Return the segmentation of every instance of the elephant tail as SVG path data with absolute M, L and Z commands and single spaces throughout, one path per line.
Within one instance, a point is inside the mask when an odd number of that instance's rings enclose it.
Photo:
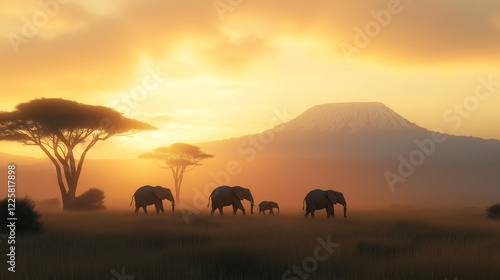
M 303 201 L 303 209 L 304 211 L 304 206 L 305 198 Z
M 135 195 L 135 193 L 132 197 L 131 201 L 130 206 L 132 206 L 132 203 Z
M 211 196 L 209 196 L 208 201 L 207 207 L 209 207 L 210 203 Z

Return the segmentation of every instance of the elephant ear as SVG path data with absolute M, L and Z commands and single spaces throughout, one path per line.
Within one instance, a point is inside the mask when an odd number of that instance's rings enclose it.
M 334 204 L 336 204 L 338 200 L 338 198 L 335 192 L 331 190 L 327 192 L 327 196 L 330 201 Z
M 163 200 L 165 197 L 164 193 L 162 189 L 162 187 L 158 186 L 156 186 L 153 190 L 153 191 L 155 195 L 156 196 L 160 199 Z
M 244 192 L 243 188 L 242 188 L 238 186 L 237 186 L 235 187 L 234 187 L 233 191 L 240 201 L 241 200 L 244 198 Z

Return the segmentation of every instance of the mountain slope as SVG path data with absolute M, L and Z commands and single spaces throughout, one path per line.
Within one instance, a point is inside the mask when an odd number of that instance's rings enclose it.
M 285 131 L 316 131 L 337 133 L 341 133 L 365 130 L 384 130 L 407 129 L 422 129 L 415 124 L 410 122 L 383 104 L 374 102 L 370 103 L 354 102 L 350 103 L 335 103 L 319 105 L 313 107 L 307 110 L 296 118 L 285 124 Z

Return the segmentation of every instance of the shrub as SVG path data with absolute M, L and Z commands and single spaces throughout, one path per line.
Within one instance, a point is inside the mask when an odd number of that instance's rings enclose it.
M 489 218 L 494 219 L 500 219 L 500 203 L 497 203 L 487 208 L 487 214 Z
M 95 188 L 92 188 L 78 196 L 68 204 L 67 209 L 74 210 L 100 210 L 105 209 L 104 202 L 105 195 L 103 190 Z
M 38 231 L 42 229 L 42 223 L 38 220 L 41 216 L 35 209 L 35 202 L 28 196 L 15 200 L 15 206 L 14 210 L 15 216 L 10 216 L 8 210 L 8 197 L 0 201 L 0 223 L 3 231 L 11 221 L 6 220 L 9 217 L 15 217 L 18 219 L 15 221 L 16 227 L 16 232 L 34 232 Z
M 60 210 L 61 202 L 58 198 L 52 198 L 48 199 L 36 202 L 37 208 L 38 209 L 43 212 L 43 210 Z

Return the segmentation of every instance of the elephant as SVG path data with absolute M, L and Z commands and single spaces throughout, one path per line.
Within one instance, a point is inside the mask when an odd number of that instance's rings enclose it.
M 259 204 L 258 208 L 259 210 L 259 214 L 260 216 L 261 212 L 265 215 L 265 211 L 268 210 L 270 210 L 270 214 L 274 215 L 273 208 L 277 208 L 279 214 L 279 207 L 277 203 L 272 201 L 263 201 Z
M 146 185 L 137 189 L 132 198 L 130 206 L 132 206 L 132 202 L 135 196 L 135 206 L 136 208 L 135 213 L 138 213 L 139 208 L 143 208 L 145 214 L 147 214 L 146 206 L 154 204 L 155 205 L 157 214 L 160 211 L 164 213 L 164 211 L 162 199 L 168 199 L 172 204 L 172 212 L 174 212 L 175 205 L 175 201 L 171 191 L 169 188 L 164 188 L 160 186 L 152 187 L 154 186 Z
M 305 218 L 311 213 L 311 217 L 314 218 L 314 214 L 315 210 L 323 209 L 326 208 L 327 218 L 331 216 L 334 217 L 334 206 L 332 205 L 339 203 L 344 206 L 344 217 L 346 217 L 347 210 L 347 206 L 346 201 L 342 193 L 337 191 L 329 190 L 323 190 L 317 189 L 309 192 L 306 196 L 303 202 L 303 206 L 306 201 L 306 209 Z M 303 208 L 304 211 L 304 205 Z
M 225 186 L 220 186 L 213 191 L 209 197 L 207 208 L 210 204 L 210 198 L 212 201 L 212 209 L 210 214 L 212 215 L 216 209 L 219 209 L 220 215 L 223 215 L 223 207 L 231 205 L 233 206 L 233 214 L 237 214 L 236 213 L 239 208 L 245 216 L 245 210 L 241 202 L 242 198 L 248 200 L 251 204 L 251 214 L 253 214 L 254 200 L 251 193 L 249 189 L 238 186 L 233 187 Z

